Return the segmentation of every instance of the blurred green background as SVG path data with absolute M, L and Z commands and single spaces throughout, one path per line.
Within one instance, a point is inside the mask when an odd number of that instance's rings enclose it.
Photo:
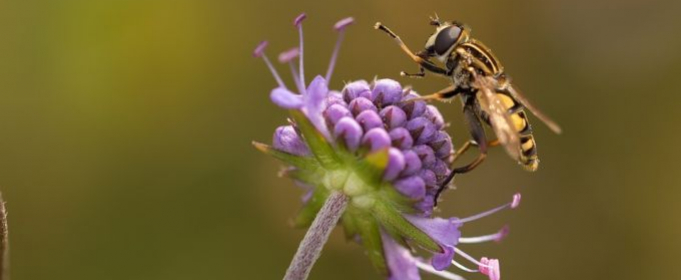
M 447 85 L 442 79 L 409 80 L 397 77 L 400 70 L 417 70 L 386 36 L 371 29 L 376 20 L 391 26 L 414 50 L 421 47 L 433 28 L 427 25 L 428 16 L 437 12 L 441 18 L 462 20 L 473 28 L 473 35 L 492 48 L 525 94 L 563 125 L 565 133 L 557 137 L 533 118 L 542 163 L 539 171 L 531 174 L 522 170 L 500 150 L 492 150 L 490 159 L 475 172 L 457 179 L 457 190 L 446 193 L 441 215 L 466 216 L 505 202 L 516 191 L 523 192 L 524 206 L 465 228 L 468 235 L 488 233 L 508 222 L 512 233 L 504 243 L 465 248 L 470 254 L 500 257 L 504 279 L 681 279 L 676 263 L 681 257 L 681 192 L 679 139 L 681 52 L 681 1 L 664 1 L 463 1 L 459 0 L 365 1 L 68 1 L 7 0 L 0 3 L 0 188 L 8 201 L 13 279 L 280 279 L 305 231 L 288 226 L 299 206 L 299 190 L 288 180 L 276 178 L 281 164 L 251 148 L 252 139 L 269 143 L 274 127 L 285 123 L 286 113 L 270 103 L 268 96 L 275 83 L 262 62 L 251 57 L 252 48 L 263 38 L 270 39 L 269 57 L 298 44 L 291 21 L 299 12 L 306 11 L 306 73 L 324 73 L 336 36 L 330 26 L 343 17 L 354 16 L 358 22 L 349 29 L 331 87 L 341 89 L 343 81 L 390 76 L 426 94 Z M 359 246 L 348 242 L 336 231 L 312 274 L 312 279 L 379 279 Z M 458 104 L 438 104 L 450 122 L 456 144 L 467 138 Z M 486 279 L 481 275 L 464 275 L 471 279 Z M 278 67 L 287 80 L 287 67 Z

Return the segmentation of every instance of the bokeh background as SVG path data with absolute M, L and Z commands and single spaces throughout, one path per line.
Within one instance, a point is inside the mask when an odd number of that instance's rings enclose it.
M 426 22 L 435 11 L 444 19 L 458 19 L 473 27 L 473 34 L 493 49 L 526 95 L 563 125 L 565 134 L 556 136 L 534 119 L 542 165 L 537 173 L 524 172 L 500 150 L 492 150 L 490 159 L 475 172 L 457 179 L 458 190 L 447 192 L 440 214 L 463 216 L 496 206 L 520 190 L 525 200 L 522 206 L 466 228 L 470 234 L 486 233 L 510 223 L 512 233 L 504 243 L 465 248 L 474 256 L 487 255 L 501 258 L 504 279 L 680 279 L 681 221 L 680 130 L 681 1 L 578 0 L 486 1 L 439 0 L 381 1 L 180 1 L 53 1 L 9 0 L 0 2 L 0 185 L 9 209 L 13 279 L 280 279 L 305 231 L 288 226 L 299 206 L 299 191 L 288 180 L 276 178 L 281 164 L 251 148 L 251 140 L 269 142 L 274 128 L 285 123 L 286 113 L 269 102 L 268 96 L 275 83 L 262 62 L 251 57 L 252 48 L 264 37 L 270 40 L 269 56 L 297 45 L 297 35 L 290 22 L 302 10 L 310 15 L 305 24 L 307 74 L 324 73 L 336 36 L 330 26 L 343 17 L 354 16 L 357 21 L 347 35 L 331 87 L 340 89 L 344 81 L 390 76 L 425 93 L 447 86 L 441 79 L 409 80 L 397 77 L 400 70 L 417 70 L 386 36 L 371 29 L 376 20 L 389 25 L 417 50 L 433 30 Z M 336 231 L 312 274 L 312 279 L 379 279 L 359 246 L 347 241 Z M 457 144 L 467 139 L 458 103 L 438 105 L 451 123 L 450 130 Z M 481 275 L 465 275 L 470 279 L 486 279 Z M 278 68 L 288 78 L 287 67 Z

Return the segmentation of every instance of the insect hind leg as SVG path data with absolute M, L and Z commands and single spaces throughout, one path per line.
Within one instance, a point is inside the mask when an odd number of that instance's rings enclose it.
M 488 146 L 487 139 L 479 116 L 475 112 L 475 104 L 473 99 L 468 99 L 464 106 L 464 113 L 472 139 L 462 146 L 459 153 L 458 151 L 454 156 L 455 158 L 466 152 L 471 146 L 476 145 L 480 153 L 474 161 L 464 166 L 453 169 L 446 178 L 440 185 L 434 197 L 434 205 L 437 206 L 439 197 L 456 175 L 457 174 L 461 174 L 469 172 L 477 167 L 486 159 Z M 495 144 L 493 142 L 488 144 Z

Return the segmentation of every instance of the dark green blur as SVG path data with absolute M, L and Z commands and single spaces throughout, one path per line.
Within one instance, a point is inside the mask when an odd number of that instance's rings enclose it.
M 285 124 L 286 112 L 270 104 L 268 95 L 275 83 L 262 61 L 251 58 L 252 48 L 263 38 L 270 39 L 269 57 L 298 44 L 291 20 L 302 10 L 310 15 L 305 24 L 307 78 L 324 73 L 336 36 L 330 26 L 343 17 L 354 16 L 358 22 L 349 29 L 331 86 L 340 90 L 343 81 L 381 77 L 396 78 L 425 94 L 447 86 L 447 81 L 431 77 L 420 81 L 398 78 L 399 70 L 418 70 L 384 34 L 372 30 L 373 22 L 381 21 L 395 30 L 414 49 L 420 48 L 432 30 L 426 20 L 436 11 L 442 19 L 457 19 L 473 27 L 473 35 L 491 47 L 524 93 L 565 128 L 559 137 L 533 118 L 541 163 L 537 173 L 526 173 L 499 149 L 492 151 L 489 160 L 473 173 L 457 178 L 457 190 L 446 193 L 441 215 L 466 216 L 508 201 L 514 192 L 523 192 L 522 207 L 463 227 L 464 235 L 487 234 L 508 223 L 512 233 L 503 243 L 461 247 L 472 255 L 500 257 L 504 279 L 680 279 L 681 273 L 675 266 L 681 257 L 681 181 L 679 171 L 681 43 L 681 1 L 663 1 L 463 1 L 459 0 L 365 1 L 127 1 L 49 1 L 11 0 L 0 3 L 0 189 L 8 202 L 13 278 L 22 280 L 61 279 L 143 280 L 204 279 L 280 279 L 305 231 L 288 226 L 300 205 L 300 191 L 290 181 L 276 177 L 280 164 L 252 149 L 251 140 L 269 142 L 276 126 Z M 337 230 L 312 274 L 312 279 L 378 279 L 360 246 L 345 241 Z M 458 102 L 438 105 L 452 124 L 450 130 L 457 144 L 467 140 Z M 280 66 L 279 71 L 289 81 L 288 67 Z M 485 279 L 484 275 L 463 275 L 470 279 Z

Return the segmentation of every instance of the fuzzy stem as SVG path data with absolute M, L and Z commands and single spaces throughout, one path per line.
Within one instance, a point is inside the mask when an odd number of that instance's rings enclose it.
M 9 249 L 8 234 L 7 215 L 5 207 L 5 203 L 0 193 L 0 280 L 9 280 Z
M 322 249 L 328 238 L 331 232 L 338 222 L 344 211 L 348 203 L 349 199 L 346 195 L 340 192 L 334 191 L 329 196 L 310 227 L 300 245 L 284 277 L 284 280 L 306 280 L 315 262 L 319 258 Z

